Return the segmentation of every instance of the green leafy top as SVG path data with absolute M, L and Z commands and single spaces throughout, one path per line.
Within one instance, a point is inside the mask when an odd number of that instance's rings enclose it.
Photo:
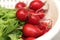
M 1 8 L 0 6 L 0 40 L 18 40 L 18 36 L 22 36 L 22 32 L 17 29 L 18 28 L 19 28 L 25 24 L 25 22 L 23 22 L 19 21 L 16 17 L 16 9 L 11 9 Z M 8 39 L 9 36 L 10 39 Z M 16 32 L 17 32 L 17 33 L 16 34 Z

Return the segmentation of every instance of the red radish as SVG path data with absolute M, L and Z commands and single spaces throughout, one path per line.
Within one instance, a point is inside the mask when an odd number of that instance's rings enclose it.
M 42 1 L 40 0 L 32 0 L 35 1 Z
M 25 24 L 23 27 L 23 34 L 28 37 L 37 37 L 42 35 L 42 31 L 37 27 L 33 26 L 35 25 L 29 24 Z
M 45 13 L 49 10 L 47 9 L 39 9 L 35 12 L 37 13 L 41 12 Z
M 28 11 L 32 12 L 36 12 L 34 10 L 30 9 L 28 9 Z
M 28 23 L 34 24 L 38 24 L 39 20 L 40 20 L 39 16 L 35 15 L 31 15 L 28 19 Z
M 50 30 L 52 28 L 45 28 L 47 29 L 41 31 L 43 31 L 43 35 L 44 34 Z
M 46 30 L 47 28 L 51 28 L 52 24 L 51 20 L 47 20 L 43 19 L 45 20 L 41 20 L 38 27 L 42 30 Z
M 23 40 L 35 40 L 35 38 L 31 37 L 29 37 L 27 38 Z
M 35 11 L 31 9 L 27 10 L 29 11 L 29 15 L 34 15 L 35 13 Z
M 42 19 L 43 19 L 46 14 L 47 10 L 42 9 L 38 9 L 36 12 L 38 16 Z
M 22 8 L 26 6 L 26 4 L 22 2 L 18 2 L 15 7 L 17 9 L 18 9 Z
M 37 13 L 37 15 L 41 18 L 39 19 L 43 19 L 45 15 L 45 13 L 41 12 Z
M 32 10 L 37 10 L 41 8 L 44 4 L 42 1 L 32 1 L 30 4 L 29 8 L 34 9 Z
M 43 31 L 42 35 L 43 34 L 44 34 L 50 30 L 52 26 L 52 24 L 51 20 L 47 19 L 49 20 L 43 19 L 45 20 L 40 20 L 40 22 L 37 26 L 39 29 Z
M 29 12 L 25 9 L 20 9 L 16 12 L 16 16 L 19 20 L 24 21 L 25 21 L 28 13 Z

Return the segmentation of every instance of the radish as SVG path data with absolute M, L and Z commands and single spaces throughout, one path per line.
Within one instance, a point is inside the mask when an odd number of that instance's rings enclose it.
M 31 15 L 28 19 L 28 21 L 27 19 L 28 23 L 34 24 L 38 24 L 39 20 L 40 20 L 39 16 L 35 15 Z
M 22 2 L 18 2 L 15 6 L 16 9 L 20 9 L 26 7 L 26 4 Z
M 51 28 L 52 26 L 52 21 L 49 19 L 42 19 L 44 20 L 40 20 L 39 24 L 38 24 L 40 29 L 43 30 L 48 29 L 46 28 Z
M 31 37 L 29 37 L 27 38 L 23 40 L 35 40 L 35 38 Z
M 42 6 L 43 8 L 44 3 L 41 1 L 32 1 L 30 4 L 29 8 L 35 10 L 37 10 L 41 8 Z
M 38 37 L 42 35 L 42 31 L 37 27 L 33 26 L 35 25 L 29 24 L 25 24 L 23 27 L 23 34 L 28 37 Z
M 28 14 L 28 11 L 25 9 L 20 9 L 16 12 L 16 16 L 19 20 L 24 21 L 25 21 Z

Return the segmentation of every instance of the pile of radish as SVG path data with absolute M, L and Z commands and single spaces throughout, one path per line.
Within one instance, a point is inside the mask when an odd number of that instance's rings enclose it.
M 18 20 L 26 22 L 25 23 L 25 25 L 24 25 L 22 30 L 23 34 L 23 35 L 24 38 L 22 39 L 27 40 L 33 40 L 38 37 L 39 37 L 47 32 L 51 29 L 51 20 L 47 19 L 49 20 L 44 19 L 44 18 L 46 14 L 46 10 L 42 8 L 42 7 L 46 4 L 39 0 L 38 1 L 34 0 L 34 2 L 33 0 L 27 8 L 27 5 L 25 3 L 21 2 L 17 3 L 15 7 L 17 9 L 16 16 Z

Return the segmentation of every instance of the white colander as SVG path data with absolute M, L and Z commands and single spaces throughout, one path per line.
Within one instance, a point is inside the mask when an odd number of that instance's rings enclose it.
M 10 8 L 10 9 L 14 9 L 17 2 L 21 1 L 20 2 L 23 2 L 27 4 L 27 6 L 29 5 L 32 0 L 0 0 L 0 5 L 1 7 Z M 50 8 L 49 11 L 46 17 L 51 19 L 54 20 L 53 22 L 55 24 L 55 22 L 57 18 L 57 14 L 56 14 L 57 13 L 57 10 L 55 10 L 56 9 L 55 4 L 52 2 L 52 0 L 50 0 L 48 1 L 50 5 Z M 57 30 L 55 30 L 56 28 L 54 27 L 50 31 L 44 35 L 36 39 L 36 40 L 50 40 L 56 34 Z M 45 2 L 46 0 L 41 0 L 42 1 Z M 54 10 L 55 10 L 55 11 Z M 55 31 L 56 31 L 56 32 Z
M 28 6 L 29 4 L 32 0 L 0 0 L 0 6 L 7 8 L 15 8 L 16 3 L 20 1 L 21 2 L 23 2 L 27 4 Z M 44 0 L 44 1 L 42 0 L 44 2 L 46 1 Z
M 13 9 L 11 8 L 15 8 L 16 3 L 20 1 L 22 2 L 26 2 L 26 0 L 25 1 L 21 0 L 0 0 L 0 6 L 2 7 L 9 8 Z

